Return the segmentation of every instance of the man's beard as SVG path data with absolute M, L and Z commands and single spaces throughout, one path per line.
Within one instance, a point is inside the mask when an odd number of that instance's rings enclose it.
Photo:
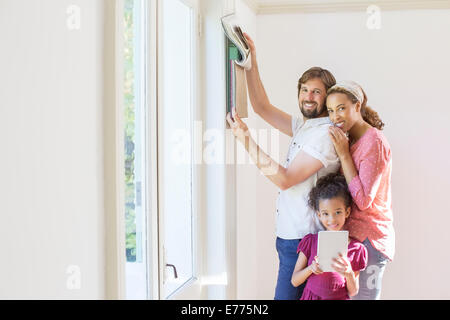
M 313 102 L 316 106 L 317 107 L 311 110 L 305 110 L 304 108 L 304 104 L 307 103 L 312 103 L 308 101 L 304 101 L 301 106 L 300 109 L 304 117 L 309 118 L 316 118 L 320 115 L 322 114 L 324 107 L 323 105 L 321 109 L 320 110 L 317 103 Z

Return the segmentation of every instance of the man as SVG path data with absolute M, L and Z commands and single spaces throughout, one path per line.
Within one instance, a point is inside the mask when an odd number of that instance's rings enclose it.
M 248 35 L 244 34 L 249 44 L 251 52 L 252 66 L 246 73 L 249 96 L 254 111 L 273 127 L 292 137 L 285 164 L 281 165 L 277 163 L 261 150 L 249 134 L 247 126 L 233 110 L 232 115 L 228 114 L 227 119 L 236 138 L 242 143 L 261 172 L 276 185 L 280 188 L 276 208 L 277 219 L 276 234 L 276 247 L 279 259 L 279 269 L 275 295 L 275 300 L 294 300 L 300 298 L 304 288 L 304 284 L 297 288 L 292 286 L 291 277 L 298 257 L 297 250 L 300 239 L 310 233 L 316 233 L 323 229 L 316 215 L 308 205 L 308 194 L 320 176 L 339 171 L 340 163 L 327 130 L 331 124 L 325 104 L 327 90 L 336 83 L 335 79 L 329 71 L 316 67 L 307 70 L 298 81 L 298 104 L 303 117 L 294 117 L 277 108 L 270 103 L 260 78 L 257 63 L 254 43 Z

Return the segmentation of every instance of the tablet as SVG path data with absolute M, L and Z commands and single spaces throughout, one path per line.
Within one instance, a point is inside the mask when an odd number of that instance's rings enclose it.
M 324 272 L 335 272 L 331 265 L 332 265 L 332 259 L 339 257 L 339 252 L 346 256 L 347 256 L 348 244 L 348 231 L 319 231 L 318 236 L 318 246 L 317 250 L 320 269 Z

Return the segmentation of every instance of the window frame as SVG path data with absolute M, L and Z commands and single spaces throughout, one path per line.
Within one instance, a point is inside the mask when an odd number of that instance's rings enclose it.
M 195 279 L 185 285 L 189 290 L 179 290 L 170 299 L 234 299 L 236 295 L 236 244 L 235 215 L 236 203 L 235 166 L 207 165 L 203 162 L 203 154 L 200 150 L 200 164 L 195 164 L 196 193 L 193 199 L 195 217 L 194 248 L 195 258 L 194 271 Z M 111 200 L 104 200 L 111 208 L 112 212 L 107 214 L 106 292 L 107 299 L 125 299 L 125 238 L 123 176 L 123 107 L 121 102 L 123 97 L 122 82 L 123 77 L 122 62 L 122 37 L 123 0 L 109 4 L 111 36 L 110 43 L 111 53 L 106 52 L 106 57 L 111 56 L 110 68 L 111 78 L 111 91 L 115 90 L 114 114 L 108 122 L 111 127 L 111 154 L 116 156 L 108 172 L 115 176 L 111 191 L 106 196 Z M 225 87 L 214 83 L 225 83 L 225 44 L 223 32 L 216 22 L 223 13 L 221 4 L 194 0 L 198 10 L 194 20 L 196 27 L 200 27 L 196 38 L 197 59 L 202 62 L 197 64 L 196 91 L 197 100 L 194 121 L 201 121 L 201 137 L 195 137 L 195 143 L 203 143 L 203 130 L 213 127 L 223 129 L 227 137 L 231 134 L 226 130 L 224 116 L 221 110 L 225 110 Z M 149 21 L 148 44 L 149 55 L 148 72 L 148 101 L 150 110 L 148 112 L 148 158 L 150 163 L 157 163 L 158 121 L 158 58 L 159 29 L 158 11 L 161 0 L 147 0 Z M 147 218 L 148 226 L 148 296 L 152 299 L 161 299 L 161 268 L 159 222 L 159 212 L 157 182 L 158 174 L 157 167 L 152 166 L 148 172 L 148 197 L 150 213 Z M 206 112 L 206 105 L 213 105 L 217 107 Z M 225 224 L 218 225 L 215 221 L 220 219 Z M 224 151 L 229 152 L 231 146 L 227 145 Z M 186 3 L 194 3 L 190 0 L 181 0 Z M 216 249 L 225 250 L 217 253 Z M 199 19 L 201 13 L 205 17 Z
M 196 164 L 192 158 L 192 165 L 192 248 L 193 254 L 192 277 L 166 298 L 169 299 L 199 299 L 201 296 L 201 275 L 202 257 L 199 242 L 201 234 L 200 218 L 202 214 L 202 202 L 203 186 L 202 182 L 203 164 Z M 198 29 L 199 25 L 199 0 L 176 0 L 185 4 L 193 10 L 192 28 L 193 34 L 191 49 L 192 55 L 194 59 L 192 67 L 193 73 L 191 80 L 192 86 L 192 104 L 191 117 L 194 122 L 202 119 L 202 110 L 200 102 L 200 93 L 199 50 L 200 41 Z M 162 107 L 163 85 L 163 72 L 162 68 L 163 62 L 163 40 L 161 35 L 163 30 L 163 23 L 162 19 L 163 15 L 162 7 L 159 0 L 156 5 L 157 16 L 157 37 L 156 50 L 157 54 L 156 61 L 158 73 L 157 78 L 157 110 Z M 164 219 L 161 207 L 159 205 L 158 210 L 159 244 L 158 248 L 159 254 L 159 298 L 164 300 L 164 272 L 165 268 L 164 249 Z M 202 137 L 194 137 L 195 127 L 193 123 L 191 132 L 192 152 L 195 158 L 196 142 L 202 142 Z M 158 182 L 158 203 L 161 203 L 163 194 Z M 161 113 L 157 111 L 157 121 L 162 124 Z M 162 151 L 158 156 L 158 163 L 161 164 Z
M 147 68 L 148 82 L 147 98 L 148 104 L 148 123 L 147 128 L 149 129 L 147 133 L 148 149 L 147 159 L 149 159 L 149 163 L 158 163 L 158 60 L 158 1 L 150 1 L 147 6 L 148 26 L 148 61 Z M 147 248 L 148 266 L 148 299 L 160 299 L 159 244 L 159 227 L 158 184 L 158 165 L 150 166 L 151 167 L 147 170 L 148 174 L 147 181 L 149 188 L 149 193 L 147 197 L 149 211 L 147 218 L 147 230 L 148 234 L 147 238 L 148 244 Z

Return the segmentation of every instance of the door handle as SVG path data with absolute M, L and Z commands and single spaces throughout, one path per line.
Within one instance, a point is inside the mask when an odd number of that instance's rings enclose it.
M 176 265 L 171 264 L 167 264 L 166 262 L 166 267 L 170 267 L 173 268 L 174 274 L 175 279 L 178 278 L 177 270 L 175 266 Z

